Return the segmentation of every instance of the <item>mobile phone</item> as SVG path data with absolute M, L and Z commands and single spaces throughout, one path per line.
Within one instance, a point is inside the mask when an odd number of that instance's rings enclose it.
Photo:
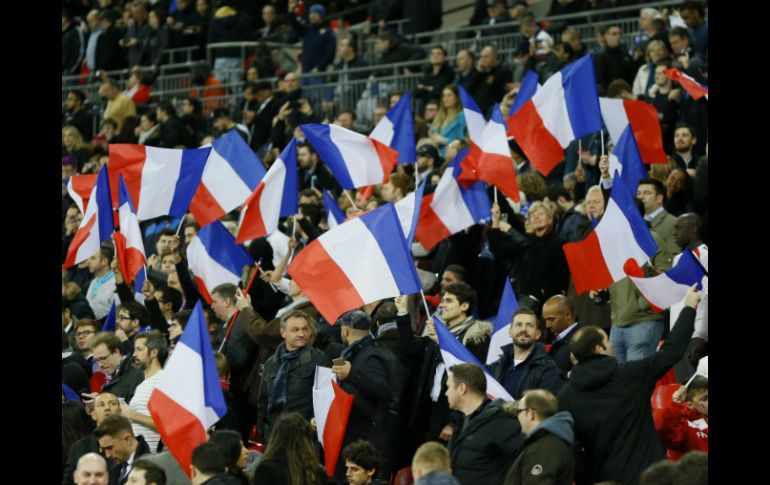
M 336 358 L 332 360 L 332 364 L 335 366 L 340 366 L 345 364 L 346 360 L 343 358 Z

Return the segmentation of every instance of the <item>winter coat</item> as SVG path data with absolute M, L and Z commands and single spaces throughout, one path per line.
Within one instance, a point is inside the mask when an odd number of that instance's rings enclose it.
M 559 412 L 545 420 L 529 433 L 525 441 L 525 446 L 509 471 L 504 485 L 537 485 L 541 484 L 556 485 L 572 485 L 574 473 L 574 453 L 572 447 L 574 443 L 573 420 L 571 415 L 566 412 Z
M 515 399 L 519 399 L 525 390 L 534 389 L 545 389 L 555 394 L 562 388 L 563 379 L 561 370 L 546 352 L 545 347 L 542 343 L 536 342 L 528 357 L 519 365 L 519 369 L 523 368 L 523 373 L 519 379 L 517 389 L 506 389 Z M 511 367 L 513 356 L 513 343 L 502 347 L 502 354 L 498 360 L 489 366 L 489 371 L 498 382 L 504 385 L 506 375 Z

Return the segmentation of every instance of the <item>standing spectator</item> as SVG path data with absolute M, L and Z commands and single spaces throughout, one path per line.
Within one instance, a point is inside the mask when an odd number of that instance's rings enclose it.
M 273 42 L 292 43 L 296 42 L 296 35 L 289 26 L 285 23 L 285 17 L 279 16 L 275 4 L 268 3 L 262 7 L 261 16 L 264 26 L 258 30 L 258 40 L 269 42 Z
M 573 365 L 570 358 L 571 348 L 569 343 L 571 338 L 580 327 L 579 323 L 576 321 L 574 304 L 564 295 L 555 295 L 548 299 L 543 306 L 542 315 L 547 331 L 550 336 L 549 340 L 552 342 L 548 354 L 562 371 L 563 375 L 567 376 Z
M 184 124 L 178 117 L 174 105 L 169 101 L 164 101 L 159 104 L 156 109 L 156 116 L 160 124 L 160 133 L 158 138 L 157 145 L 162 148 L 177 148 L 181 146 L 186 148 L 191 146 L 189 133 Z
M 412 474 L 415 480 L 414 485 L 460 485 L 459 481 L 451 475 L 451 460 L 447 448 L 438 442 L 433 441 L 425 443 L 418 448 L 413 458 L 411 468 Z
M 99 10 L 93 9 L 88 12 L 86 19 L 89 34 L 85 46 L 85 56 L 83 65 L 87 70 L 89 72 L 95 72 L 95 58 L 97 41 L 103 32 L 99 19 Z
M 132 67 L 142 65 L 143 46 L 152 31 L 148 21 L 148 14 L 146 4 L 140 1 L 135 1 L 130 5 L 131 17 L 131 22 L 127 29 L 125 36 L 120 40 L 119 46 L 127 50 L 128 67 Z
M 659 40 L 652 40 L 647 44 L 646 51 L 646 62 L 639 68 L 634 79 L 632 90 L 637 99 L 644 99 L 648 91 L 655 84 L 655 66 L 660 62 L 670 57 L 668 50 L 663 42 Z
M 482 112 L 488 117 L 494 104 L 500 102 L 509 89 L 509 85 L 512 81 L 512 72 L 508 68 L 501 64 L 496 47 L 490 45 L 483 48 L 480 55 L 477 67 L 480 79 L 476 85 L 476 89 L 471 94 Z
M 576 471 L 583 471 L 574 478 L 577 483 L 593 483 L 610 480 L 630 485 L 636 485 L 641 472 L 651 464 L 664 458 L 664 450 L 656 433 L 652 419 L 651 398 L 654 385 L 673 365 L 683 357 L 692 333 L 699 293 L 691 288 L 685 298 L 686 308 L 682 311 L 665 344 L 650 357 L 621 366 L 613 356 L 613 347 L 604 331 L 593 325 L 579 329 L 571 341 L 572 352 L 577 361 L 570 375 L 570 380 L 558 396 L 560 410 L 569 412 L 574 417 L 576 441 L 585 450 L 576 464 Z
M 276 422 L 271 432 L 265 452 L 256 469 L 251 481 L 252 485 L 267 484 L 278 484 L 285 483 L 311 485 L 322 485 L 327 483 L 326 475 L 318 460 L 315 450 L 315 437 L 310 424 L 298 413 L 289 412 L 282 415 Z
M 506 0 L 486 0 L 486 8 L 487 16 L 480 21 L 479 26 L 485 28 L 480 28 L 479 32 L 482 37 L 501 35 L 511 31 L 511 27 L 492 27 L 498 24 L 511 22 L 512 19 L 506 7 Z
M 85 41 L 83 31 L 74 21 L 68 10 L 62 8 L 62 76 L 78 74 L 85 51 Z
M 107 457 L 112 459 L 115 463 L 110 469 L 110 484 L 125 485 L 134 461 L 143 455 L 151 453 L 148 445 L 141 435 L 135 436 L 129 420 L 123 416 L 115 414 L 105 417 L 95 430 L 94 434 L 99 442 L 99 446 L 104 450 Z
M 302 40 L 302 53 L 300 57 L 300 63 L 302 67 L 302 73 L 309 73 L 318 74 L 324 72 L 333 63 L 336 50 L 336 36 L 326 20 L 326 8 L 321 4 L 316 3 L 310 6 L 307 22 L 298 20 L 295 10 L 296 6 L 296 0 L 290 0 L 288 5 L 290 22 L 292 27 Z M 303 85 L 309 86 L 323 83 L 323 76 L 316 75 L 303 78 Z M 310 93 L 315 106 L 320 106 L 320 92 Z
M 163 59 L 164 51 L 171 46 L 170 34 L 168 26 L 166 24 L 166 13 L 161 9 L 156 7 L 149 11 L 148 21 L 150 28 L 148 35 L 143 39 L 142 46 L 142 66 L 149 66 L 153 73 L 158 73 L 160 67 L 163 63 Z
M 685 1 L 680 10 L 681 17 L 689 29 L 691 39 L 694 53 L 704 61 L 708 62 L 708 23 L 705 19 L 705 10 L 703 4 L 698 1 Z
M 178 47 L 189 47 L 198 46 L 205 42 L 205 37 L 203 36 L 204 22 L 203 18 L 196 9 L 194 0 L 176 0 L 176 5 L 177 9 L 166 18 L 166 22 L 169 27 L 171 38 L 171 45 Z M 205 54 L 200 49 L 193 53 L 193 59 L 200 59 Z M 182 61 L 186 60 L 186 57 L 178 59 Z M 174 58 L 173 62 L 178 61 Z
M 454 77 L 454 73 L 447 61 L 447 52 L 442 46 L 432 47 L 430 54 L 430 65 L 423 67 L 423 76 L 418 83 L 415 98 L 420 103 L 417 108 L 417 113 L 423 114 L 425 104 L 431 100 L 439 100 L 441 96 L 441 90 L 446 86 L 451 85 Z
M 621 44 L 621 29 L 619 25 L 614 24 L 607 27 L 605 34 L 606 46 L 594 58 L 597 80 L 598 84 L 606 90 L 611 82 L 617 79 L 621 79 L 630 84 L 633 80 L 633 76 L 631 60 Z
M 338 50 L 339 62 L 333 65 L 334 74 L 330 76 L 328 82 L 337 84 L 334 89 L 334 103 L 341 110 L 354 108 L 355 102 L 360 96 L 363 86 L 359 87 L 359 83 L 351 83 L 350 81 L 365 79 L 367 76 L 367 72 L 361 72 L 347 73 L 346 69 L 352 69 L 366 67 L 368 64 L 358 56 L 355 36 L 340 38 Z
M 459 91 L 456 85 L 448 85 L 443 88 L 441 94 L 441 100 L 439 110 L 430 127 L 429 132 L 431 140 L 439 147 L 439 153 L 443 158 L 448 144 L 455 140 L 461 140 L 465 139 L 466 127 L 466 123 L 459 96 Z
M 88 287 L 86 294 L 87 301 L 97 319 L 103 319 L 109 311 L 112 304 L 116 298 L 115 291 L 116 287 L 114 275 L 110 268 L 110 263 L 114 253 L 112 247 L 103 244 L 97 252 L 87 260 L 88 264 L 88 268 L 94 278 Z
M 107 99 L 107 104 L 103 114 L 103 119 L 112 119 L 116 125 L 116 131 L 120 131 L 125 118 L 129 116 L 136 116 L 136 109 L 134 103 L 129 97 L 122 93 L 116 81 L 112 79 L 106 79 L 100 86 L 99 91 L 99 95 Z
M 639 31 L 633 38 L 634 46 L 632 47 L 646 50 L 645 47 L 650 45 L 648 43 L 655 33 L 655 31 L 652 22 L 655 18 L 660 16 L 660 12 L 653 8 L 641 8 L 639 14 Z
M 662 72 L 670 67 L 670 62 L 665 61 L 658 63 L 655 67 L 654 83 L 647 91 L 646 101 L 653 105 L 657 109 L 659 122 L 661 128 L 664 151 L 667 153 L 672 153 L 674 146 L 674 135 L 677 121 L 679 117 L 679 112 L 678 103 L 682 95 L 681 89 L 674 89 L 673 81 Z
M 237 6 L 240 2 L 232 0 L 224 0 L 214 14 L 209 27 L 208 36 L 208 44 L 231 42 L 241 42 L 251 40 L 254 36 L 251 27 L 251 18 L 245 13 L 240 11 Z M 211 54 L 214 59 L 214 75 L 219 81 L 233 89 L 237 89 L 243 76 L 243 60 L 241 56 L 241 47 L 229 47 L 212 49 Z
M 405 42 L 390 32 L 386 31 L 378 34 L 376 39 L 375 50 L 380 56 L 379 64 L 387 64 L 400 63 L 424 59 L 425 55 L 423 49 Z M 380 70 L 379 76 L 393 76 L 392 69 Z M 402 69 L 405 74 L 411 73 L 412 69 L 406 67 Z
M 118 70 L 126 67 L 126 54 L 122 49 L 122 31 L 115 25 L 119 17 L 117 12 L 113 9 L 105 9 L 100 12 L 98 16 L 102 32 L 99 36 L 96 42 L 95 53 L 95 60 L 93 72 Z
M 252 122 L 251 135 L 252 133 L 251 145 L 253 149 L 258 150 L 266 143 L 270 140 L 270 134 L 273 119 L 277 114 L 280 108 L 279 100 L 274 94 L 271 86 L 269 82 L 262 81 L 254 84 L 253 89 L 255 103 L 257 106 Z

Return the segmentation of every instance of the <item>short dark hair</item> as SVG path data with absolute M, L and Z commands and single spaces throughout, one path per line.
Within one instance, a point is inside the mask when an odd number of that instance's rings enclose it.
M 157 236 L 158 240 L 161 236 L 175 236 L 176 234 L 175 230 L 172 229 L 168 227 L 164 227 L 157 232 Z
M 644 470 L 642 472 L 639 478 L 639 485 L 649 485 L 672 484 L 676 476 L 676 463 L 666 459 L 665 459 L 651 465 Z
M 691 1 L 686 1 L 680 6 L 680 10 L 689 10 L 696 11 L 701 17 L 705 17 L 705 10 L 703 4 L 699 2 L 689 0 Z
M 354 110 L 348 109 L 342 109 L 338 114 L 338 116 L 344 114 L 350 114 L 352 119 L 355 122 L 357 120 L 357 116 Z
M 550 201 L 556 202 L 559 197 L 564 197 L 565 200 L 569 202 L 573 201 L 573 198 L 570 192 L 562 185 L 549 185 L 546 189 L 546 196 Z
M 689 41 L 689 34 L 686 28 L 679 26 L 672 28 L 669 32 L 669 37 L 673 36 L 677 36 L 683 38 L 687 38 Z
M 393 301 L 385 301 L 379 305 L 376 311 L 373 316 L 372 321 L 378 325 L 382 325 L 386 323 L 395 322 L 398 311 Z
M 238 288 L 235 284 L 229 283 L 224 283 L 217 286 L 211 291 L 211 295 L 218 294 L 225 300 L 229 299 L 234 302 L 236 293 Z
M 128 301 L 119 305 L 129 313 L 129 318 L 133 320 L 135 319 L 139 320 L 140 326 L 145 326 L 149 323 L 150 319 L 149 311 L 147 310 L 145 306 L 135 301 Z
M 465 384 L 470 391 L 476 394 L 483 396 L 486 394 L 486 387 L 487 387 L 485 375 L 482 369 L 475 364 L 467 363 L 453 365 L 449 370 L 452 372 L 456 388 L 460 383 Z
M 106 345 L 107 348 L 110 353 L 114 353 L 118 349 L 122 355 L 123 353 L 122 344 L 121 340 L 117 336 L 112 333 L 108 332 L 100 332 L 89 342 L 89 346 L 92 351 L 97 347 L 102 344 Z
M 632 89 L 629 83 L 623 79 L 614 79 L 607 87 L 607 96 L 611 98 L 615 98 L 620 96 L 623 91 L 631 92 Z
M 109 125 L 113 127 L 113 129 L 117 130 L 118 125 L 116 121 L 112 118 L 107 118 L 103 119 L 100 125 L 102 129 L 107 125 Z
M 376 471 L 380 464 L 379 462 L 378 453 L 374 446 L 369 441 L 363 440 L 357 440 L 347 445 L 342 453 L 345 460 L 354 463 L 367 471 L 372 470 Z
M 158 104 L 157 109 L 159 109 L 169 116 L 172 117 L 176 117 L 177 115 L 176 109 L 171 101 L 164 101 Z
M 456 264 L 449 264 L 444 269 L 444 273 L 448 271 L 453 273 L 459 277 L 462 282 L 467 281 L 467 270 L 463 266 Z
M 456 282 L 458 283 L 453 283 L 447 286 L 442 293 L 442 297 L 445 293 L 450 293 L 455 296 L 460 304 L 467 303 L 469 304 L 468 310 L 464 313 L 468 314 L 472 313 L 477 301 L 477 292 L 465 282 Z
M 132 469 L 144 471 L 145 483 L 154 483 L 157 485 L 165 485 L 167 482 L 165 471 L 158 465 L 143 457 L 139 457 L 132 465 Z
M 570 342 L 571 351 L 578 362 L 581 362 L 595 353 L 595 347 L 598 345 L 603 345 L 604 337 L 600 328 L 594 325 L 590 325 L 578 329 Z
M 433 46 L 431 49 L 431 51 L 435 49 L 437 49 L 441 50 L 445 57 L 448 55 L 447 50 L 442 46 Z
M 313 318 L 309 314 L 304 311 L 298 309 L 294 309 L 289 311 L 281 317 L 280 322 L 280 327 L 285 330 L 287 319 L 294 318 L 299 318 L 305 320 L 311 328 L 315 333 L 315 322 Z
M 172 311 L 176 312 L 180 309 L 182 305 L 183 295 L 175 288 L 169 287 L 167 286 L 161 290 L 163 300 L 172 304 Z
M 110 414 L 103 419 L 97 426 L 93 433 L 96 438 L 99 439 L 105 436 L 109 436 L 113 438 L 120 438 L 122 435 L 127 433 L 133 437 L 135 436 L 129 419 L 120 414 Z
M 708 379 L 701 375 L 697 375 L 690 383 L 688 387 L 686 392 L 685 401 L 691 402 L 695 399 L 695 394 L 704 391 L 708 391 Z
M 174 314 L 173 319 L 179 322 L 180 326 L 184 329 L 186 326 L 192 312 L 191 310 L 180 310 Z
M 101 257 L 105 258 L 110 262 L 111 262 L 114 256 L 114 250 L 111 244 L 104 244 L 104 243 L 100 245 L 99 251 L 101 255 Z
M 536 312 L 530 308 L 526 306 L 520 306 L 514 313 L 511 319 L 511 326 L 516 316 L 521 315 L 528 315 L 534 317 L 536 323 L 538 323 L 538 316 Z
M 80 103 L 82 103 L 85 101 L 86 97 L 84 93 L 82 91 L 78 90 L 72 90 L 74 91 L 70 91 L 70 93 L 77 97 Z
M 152 330 L 151 332 L 139 334 L 134 340 L 145 339 L 147 348 L 149 354 L 153 349 L 158 351 L 157 357 L 162 367 L 164 365 L 168 356 L 168 343 L 165 336 L 157 330 Z
M 681 123 L 676 125 L 674 132 L 682 128 L 687 129 L 690 133 L 693 138 L 697 137 L 696 136 L 694 129 L 689 125 L 684 123 Z
M 301 191 L 300 190 L 299 196 L 302 197 L 313 197 L 317 199 L 320 199 L 317 192 L 313 189 L 309 188 Z
M 663 183 L 659 180 L 651 178 L 647 178 L 639 180 L 638 185 L 653 185 L 657 196 L 662 194 L 664 203 L 666 199 L 666 189 Z
M 196 447 L 193 451 L 191 459 L 191 464 L 197 468 L 202 473 L 208 475 L 220 475 L 226 473 L 226 469 L 227 463 L 225 455 L 221 446 L 210 442 L 204 442 Z

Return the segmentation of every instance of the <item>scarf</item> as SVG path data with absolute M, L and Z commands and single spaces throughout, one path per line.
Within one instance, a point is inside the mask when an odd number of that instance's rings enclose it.
M 283 408 L 287 402 L 287 380 L 289 367 L 292 362 L 300 356 L 304 348 L 298 349 L 290 352 L 286 350 L 285 343 L 283 343 L 277 348 L 275 356 L 280 365 L 275 378 L 273 387 L 273 391 L 270 395 L 268 405 L 268 410 L 272 412 L 273 410 Z

